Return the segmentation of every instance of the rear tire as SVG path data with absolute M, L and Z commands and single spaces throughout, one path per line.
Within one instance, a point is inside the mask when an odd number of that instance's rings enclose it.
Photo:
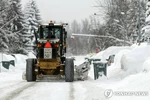
M 35 72 L 34 74 L 35 70 L 35 66 L 37 63 L 37 59 L 32 59 L 34 60 L 33 71 L 33 81 L 36 81 L 37 78 Z
M 34 72 L 34 68 L 35 70 L 34 66 L 36 63 L 37 62 L 36 59 L 27 59 L 26 62 L 26 76 L 27 82 L 37 81 L 36 80 L 36 76 Z
M 65 81 L 68 82 L 73 82 L 74 80 L 74 64 L 73 59 L 66 59 L 65 62 Z

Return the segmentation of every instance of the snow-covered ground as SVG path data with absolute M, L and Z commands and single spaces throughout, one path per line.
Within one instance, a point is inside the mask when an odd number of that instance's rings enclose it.
M 149 79 L 150 71 L 150 50 L 150 46 L 146 44 L 142 44 L 141 46 L 134 45 L 128 48 L 120 49 L 117 47 L 111 47 L 107 49 L 102 53 L 96 54 L 103 59 L 103 57 L 106 58 L 108 54 L 115 54 L 114 63 L 110 66 L 108 66 L 107 71 L 108 75 L 109 76 L 100 78 L 97 80 L 96 81 L 100 83 L 99 86 L 101 87 L 105 87 L 106 91 L 107 89 L 110 90 L 111 88 L 111 92 L 109 93 L 113 93 L 114 91 L 114 95 L 109 99 L 112 100 L 131 100 L 129 99 L 136 100 L 150 100 L 150 94 L 149 96 L 150 88 L 150 77 Z M 146 96 L 138 96 L 139 93 L 145 93 Z M 118 94 L 120 96 L 116 96 L 115 93 L 117 92 L 121 93 L 123 94 Z M 134 93 L 129 95 L 131 96 L 122 93 L 128 93 Z M 117 53 L 113 51 L 115 50 L 116 51 L 118 50 L 118 52 Z M 112 50 L 110 49 L 112 48 Z M 116 50 L 114 49 L 118 49 Z
M 129 99 L 136 100 L 150 100 L 150 64 L 150 46 L 146 44 L 142 44 L 141 46 L 134 45 L 130 47 L 111 47 L 93 56 L 92 58 L 98 58 L 103 60 L 107 59 L 110 55 L 114 55 L 115 53 L 114 63 L 107 67 L 107 77 L 103 76 L 96 80 L 94 80 L 93 64 L 92 66 L 91 64 L 91 68 L 89 72 L 89 79 L 84 81 L 75 81 L 72 83 L 67 83 L 63 80 L 52 79 L 52 80 L 48 79 L 35 82 L 27 82 L 24 80 L 22 80 L 22 74 L 24 70 L 25 72 L 26 59 L 29 58 L 34 58 L 34 55 L 30 52 L 28 56 L 17 54 L 12 55 L 14 56 L 4 54 L 0 54 L 0 61 L 6 61 L 15 60 L 15 67 L 11 65 L 9 70 L 6 69 L 1 66 L 0 81 L 0 89 L 1 91 L 0 96 L 0 100 L 60 100 L 107 100 L 110 96 L 109 100 L 131 100 Z M 76 56 L 75 64 L 77 65 L 81 64 L 86 56 Z M 140 96 L 142 95 L 138 93 L 145 93 L 145 96 Z M 130 91 L 130 96 L 129 94 Z
M 9 55 L 3 54 L 0 55 L 1 57 L 3 56 L 2 60 L 1 58 L 0 60 L 6 61 L 15 60 L 15 67 L 11 65 L 11 66 L 8 70 L 1 66 L 2 71 L 0 74 L 0 88 L 1 92 L 0 96 L 0 100 L 91 100 L 101 98 L 101 95 L 98 94 L 101 92 L 103 96 L 104 99 L 103 90 L 104 89 L 100 87 L 95 87 L 95 83 L 90 82 L 89 80 L 83 81 L 75 81 L 72 83 L 68 83 L 63 80 L 51 79 L 46 78 L 46 79 L 35 82 L 27 82 L 24 80 L 22 80 L 22 73 L 25 71 L 26 61 L 27 58 L 34 58 L 34 57 L 31 52 L 28 56 L 17 54 L 13 56 Z M 77 56 L 76 59 L 75 63 L 76 65 L 81 64 L 84 60 L 85 56 Z

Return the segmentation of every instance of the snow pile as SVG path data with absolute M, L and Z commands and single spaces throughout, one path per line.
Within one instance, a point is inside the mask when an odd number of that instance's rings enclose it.
M 12 55 L 8 55 L 3 53 L 0 53 L 0 72 L 7 72 L 8 70 L 6 68 L 2 67 L 2 61 L 8 61 L 15 60 L 15 59 Z M 14 70 L 14 66 L 11 65 L 9 66 L 10 70 L 8 71 L 13 71 Z
M 148 45 L 141 45 L 143 46 L 139 46 L 130 51 L 129 53 L 124 55 L 121 59 L 122 69 L 125 71 L 127 71 L 131 73 L 140 73 L 138 72 L 142 71 L 142 67 L 144 62 L 150 57 L 150 46 Z
M 109 82 L 107 81 L 106 83 L 106 80 L 102 86 L 105 87 L 107 88 L 105 89 L 112 89 L 114 93 L 115 92 L 119 91 L 126 92 L 146 92 L 150 93 L 150 82 L 149 75 L 150 77 L 150 72 L 146 73 L 140 73 L 132 75 L 127 76 L 127 77 L 122 80 L 118 81 L 113 81 Z M 150 100 L 150 96 L 149 95 L 147 96 L 134 96 L 136 95 L 130 96 L 117 96 L 113 95 L 110 99 L 109 97 L 109 100 L 131 100 L 129 99 L 136 100 Z
M 98 54 L 91 58 L 94 58 L 101 59 L 101 61 L 106 61 L 106 59 L 108 59 L 110 55 L 114 55 L 118 53 L 120 51 L 125 49 L 129 50 L 133 48 L 132 47 L 126 46 L 122 47 L 124 46 L 120 47 L 116 46 L 111 46 L 113 47 L 110 47 L 103 51 L 98 53 Z
M 0 63 L 2 61 L 6 61 L 15 60 L 15 59 L 12 55 L 8 55 L 3 53 L 0 53 Z
M 26 59 L 29 58 L 25 55 L 19 54 L 14 54 L 15 58 L 17 64 L 22 63 L 26 63 Z
M 120 62 L 122 55 L 126 54 L 127 53 L 135 47 L 137 46 L 130 46 L 132 47 L 127 46 L 123 47 L 124 46 L 121 47 L 114 46 L 110 47 L 105 50 L 100 52 L 96 55 L 90 58 L 97 59 L 101 59 L 101 61 L 106 61 L 106 59 L 108 59 L 110 55 L 115 55 L 114 61 L 114 65 L 113 63 L 112 66 L 108 68 L 107 76 L 108 74 L 108 76 L 112 76 L 116 77 L 119 72 L 120 74 L 121 70 L 121 62 Z M 89 75 L 93 80 L 94 78 L 94 72 L 93 63 L 91 66 L 91 70 L 89 71 Z M 106 79 L 105 77 L 104 79 Z
M 31 58 L 36 58 L 36 56 L 31 52 L 29 52 L 28 55 L 16 54 L 10 55 L 2 53 L 0 53 L 0 63 L 1 61 L 0 66 L 0 71 L 3 72 L 22 72 L 22 70 L 25 70 L 26 66 L 26 59 Z M 11 61 L 12 59 L 15 63 L 15 66 L 11 65 L 10 63 L 9 68 L 10 69 L 6 69 L 3 65 L 2 67 L 2 61 Z
M 131 50 L 121 50 L 120 52 L 115 55 L 114 62 L 111 66 L 107 67 L 107 76 L 108 78 L 112 78 L 116 79 L 119 78 L 123 78 L 123 75 L 121 75 L 125 72 L 122 70 L 122 66 L 121 59 L 124 54 L 128 54 Z
M 150 52 L 150 46 L 145 43 L 144 43 L 139 46 L 135 44 L 130 47 L 110 47 L 104 51 L 100 52 L 95 56 L 91 58 L 96 58 L 103 59 L 100 61 L 103 61 L 109 57 L 111 55 L 115 54 L 114 63 L 112 63 L 112 65 L 107 67 L 107 75 L 108 79 L 122 79 L 132 74 L 136 74 L 142 71 L 149 71 L 150 69 Z M 89 76 L 92 77 L 93 77 L 94 72 L 93 69 L 93 65 L 91 65 L 91 68 Z
M 148 72 L 149 71 L 150 73 L 150 58 L 148 58 L 143 64 L 142 71 L 144 72 Z
M 144 44 L 143 44 L 139 46 L 135 45 L 133 45 L 130 47 L 134 49 L 127 49 L 119 51 L 115 56 L 114 61 L 114 63 L 110 66 L 107 67 L 107 78 L 103 77 L 101 77 L 95 81 L 100 83 L 99 84 L 100 87 L 104 87 L 107 89 L 112 89 L 114 92 L 119 91 L 132 91 L 139 92 L 137 91 L 143 92 L 141 91 L 149 92 L 150 94 L 150 78 L 149 80 L 150 72 L 150 45 Z M 108 99 L 113 100 L 126 100 L 132 98 L 132 100 L 150 100 L 150 96 L 114 96 L 114 95 L 110 98 Z M 102 55 L 104 54 L 100 54 Z M 101 57 L 103 56 L 99 56 Z M 111 53 L 111 50 L 110 51 Z M 113 50 L 112 51 L 113 53 Z

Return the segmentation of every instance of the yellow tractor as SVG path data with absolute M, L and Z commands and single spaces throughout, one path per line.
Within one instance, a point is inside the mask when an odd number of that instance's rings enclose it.
M 27 82 L 36 81 L 37 76 L 42 75 L 60 75 L 65 76 L 65 81 L 68 82 L 73 82 L 74 80 L 74 59 L 72 58 L 66 58 L 66 43 L 67 33 L 64 26 L 68 24 L 56 24 L 52 22 L 48 23 L 50 24 L 44 25 L 40 25 L 38 29 L 38 31 L 35 35 L 36 39 L 36 59 L 27 59 L 26 62 L 26 78 Z

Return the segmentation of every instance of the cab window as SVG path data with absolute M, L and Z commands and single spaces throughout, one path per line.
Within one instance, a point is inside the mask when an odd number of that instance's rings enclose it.
M 61 28 L 57 27 L 47 27 L 49 26 L 45 27 L 47 26 L 43 27 L 39 30 L 41 30 L 40 33 L 40 38 L 47 39 L 60 39 L 61 32 Z

